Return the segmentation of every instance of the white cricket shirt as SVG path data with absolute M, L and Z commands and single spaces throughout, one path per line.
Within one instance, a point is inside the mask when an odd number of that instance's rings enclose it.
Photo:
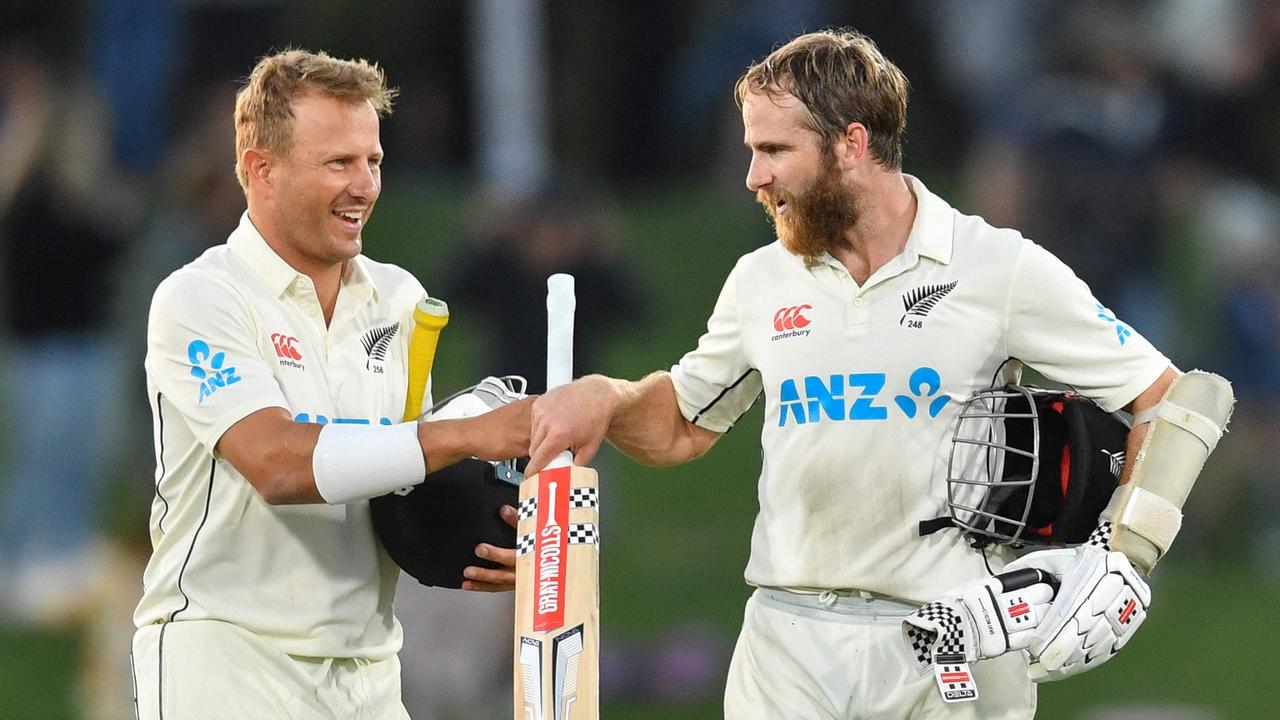
M 426 292 L 407 271 L 360 256 L 349 262 L 329 328 L 326 324 L 311 280 L 293 269 L 267 245 L 246 214 L 227 241 L 169 276 L 156 290 L 150 312 L 145 366 L 153 416 L 158 471 L 150 524 L 153 553 L 144 577 L 144 595 L 134 615 L 138 627 L 161 621 L 218 620 L 235 624 L 273 642 L 287 654 L 308 656 L 385 658 L 399 651 L 403 632 L 391 609 L 398 571 L 374 536 L 368 503 L 272 506 L 213 448 L 227 428 L 258 409 L 281 406 L 300 422 L 393 424 L 401 421 L 407 387 L 405 363 L 414 305 Z
M 1107 310 L 1062 262 L 1015 231 L 992 228 L 980 218 L 961 214 L 907 175 L 919 206 L 905 249 L 860 286 L 830 254 L 811 265 L 776 242 L 743 256 L 730 273 L 699 345 L 670 370 L 683 416 L 702 427 L 725 433 L 762 393 L 765 399 L 759 505 L 745 577 L 753 585 L 806 589 L 857 589 L 924 603 L 958 584 L 987 574 L 982 557 L 954 529 L 919 537 L 917 522 L 945 514 L 947 462 L 953 421 L 965 399 L 976 390 L 1016 380 L 1022 368 L 1016 362 L 996 371 L 1010 357 L 1080 391 L 1110 411 L 1123 407 L 1155 381 L 1170 362 L 1151 344 Z

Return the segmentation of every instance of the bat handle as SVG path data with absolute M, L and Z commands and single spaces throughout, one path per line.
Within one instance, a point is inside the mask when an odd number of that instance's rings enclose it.
M 447 304 L 443 301 L 435 298 L 425 298 L 416 305 L 413 314 L 415 328 L 410 343 L 408 362 L 408 384 L 404 415 L 404 422 L 416 421 L 422 412 L 427 382 L 431 372 L 440 333 L 449 321 L 449 312 Z
M 575 284 L 574 276 L 562 272 L 549 276 L 547 282 L 548 292 L 547 297 L 548 327 L 547 350 L 547 382 L 547 390 L 572 381 L 574 318 L 576 307 Z M 554 468 L 572 465 L 573 457 L 571 451 L 564 451 L 555 457 L 546 467 Z

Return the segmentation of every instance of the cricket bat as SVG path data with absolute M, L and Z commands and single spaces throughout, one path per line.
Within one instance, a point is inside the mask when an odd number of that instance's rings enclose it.
M 449 321 L 449 311 L 446 302 L 436 298 L 423 298 L 415 307 L 413 315 L 415 326 L 412 332 L 407 362 L 408 366 L 408 385 L 403 422 L 416 421 L 422 414 L 427 385 L 433 363 L 440 334 Z
M 574 465 L 571 452 L 565 451 L 538 474 L 525 479 L 520 485 L 517 539 L 514 658 L 514 717 L 518 720 L 599 720 L 599 581 L 598 479 L 595 470 Z M 572 344 L 575 303 L 573 277 L 564 273 L 548 278 L 548 336 L 547 389 L 572 380 Z

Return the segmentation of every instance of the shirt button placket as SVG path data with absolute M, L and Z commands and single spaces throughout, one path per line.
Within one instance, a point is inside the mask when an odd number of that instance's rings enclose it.
M 862 295 L 858 294 L 853 297 L 848 312 L 850 327 L 865 327 L 869 321 L 867 309 L 866 310 L 867 303 L 865 299 Z

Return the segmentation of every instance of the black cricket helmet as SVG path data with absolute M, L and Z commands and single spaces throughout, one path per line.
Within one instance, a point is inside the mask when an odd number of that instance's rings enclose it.
M 428 474 L 421 484 L 369 500 L 374 530 L 390 556 L 400 568 L 424 585 L 459 589 L 464 579 L 462 573 L 467 566 L 501 568 L 498 564 L 475 556 L 475 546 L 481 542 L 506 549 L 515 547 L 515 529 L 500 518 L 499 511 L 502 505 L 517 506 L 519 487 L 499 478 L 494 464 L 470 458 Z
M 1012 384 L 978 391 L 965 402 L 956 420 L 948 464 L 947 502 L 951 523 L 967 532 L 978 546 L 994 543 L 1020 546 L 1029 544 L 1070 545 L 1085 543 L 1114 491 L 1123 468 L 1129 427 L 1123 420 L 1075 392 Z

